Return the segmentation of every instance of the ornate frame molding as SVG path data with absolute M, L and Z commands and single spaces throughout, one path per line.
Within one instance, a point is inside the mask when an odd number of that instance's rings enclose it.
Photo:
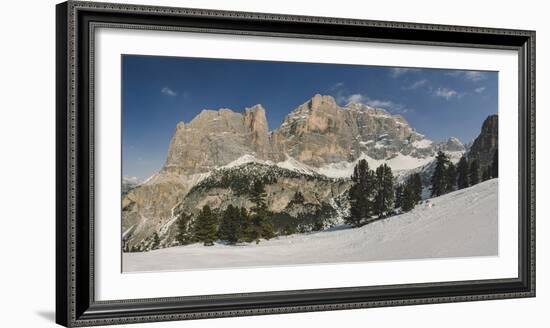
M 70 1 L 57 5 L 56 105 L 57 109 L 56 200 L 57 213 L 56 304 L 56 322 L 62 325 L 74 327 L 83 326 L 285 313 L 484 300 L 535 296 L 535 32 L 531 31 L 334 18 L 301 16 L 103 3 L 83 1 Z M 94 32 L 99 27 L 255 35 L 270 37 L 287 37 L 376 42 L 499 49 L 511 49 L 518 52 L 520 60 L 519 99 L 520 142 L 519 153 L 520 207 L 518 213 L 520 229 L 520 276 L 516 279 L 509 279 L 326 289 L 185 297 L 107 301 L 94 301 L 94 243 L 93 238 L 94 166 L 94 101 L 93 96 Z

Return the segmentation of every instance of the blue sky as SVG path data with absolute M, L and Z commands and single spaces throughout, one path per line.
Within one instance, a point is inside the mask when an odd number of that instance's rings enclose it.
M 315 94 L 333 95 L 341 106 L 349 101 L 356 101 L 383 108 L 394 114 L 402 114 L 415 129 L 436 142 L 452 136 L 457 137 L 463 142 L 469 142 L 478 135 L 483 121 L 488 115 L 498 113 L 498 72 L 492 72 L 402 68 L 372 66 L 209 59 L 150 56 L 124 55 L 122 59 L 123 163 L 123 176 L 136 176 L 141 179 L 145 179 L 160 169 L 164 162 L 169 143 L 177 123 L 181 121 L 188 122 L 203 109 L 216 109 L 224 107 L 239 112 L 256 104 L 262 104 L 265 108 L 270 129 L 276 129 L 288 113 L 309 99 Z

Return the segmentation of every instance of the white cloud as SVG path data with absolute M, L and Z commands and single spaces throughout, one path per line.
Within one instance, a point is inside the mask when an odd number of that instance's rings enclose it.
M 360 103 L 362 103 L 368 98 L 360 94 L 353 94 L 349 96 L 346 99 L 347 102 Z
M 479 71 L 467 71 L 455 70 L 457 71 L 448 72 L 447 75 L 455 77 L 461 77 L 467 80 L 474 82 L 478 82 L 486 79 L 487 77 L 486 73 Z
M 334 90 L 342 88 L 344 85 L 344 83 L 342 82 L 339 82 L 335 83 L 332 87 L 331 85 L 330 90 Z
M 412 90 L 417 89 L 421 87 L 425 86 L 428 84 L 428 80 L 424 79 L 422 79 L 417 81 L 416 81 L 411 84 L 406 86 L 401 89 L 406 90 Z
M 462 95 L 456 91 L 448 88 L 437 88 L 434 93 L 435 96 L 445 98 L 446 100 L 450 100 L 452 98 L 458 98 L 462 97 Z
M 394 78 L 396 78 L 402 75 L 410 72 L 414 72 L 419 71 L 419 69 L 411 68 L 406 68 L 397 67 L 393 68 L 390 68 L 390 76 Z
M 484 87 L 479 87 L 474 90 L 476 93 L 482 93 L 487 89 Z
M 472 81 L 477 82 L 486 79 L 487 77 L 485 73 L 477 71 L 466 71 L 465 74 L 465 78 Z
M 161 93 L 168 96 L 172 96 L 172 97 L 177 95 L 177 92 L 176 92 L 168 87 L 165 87 L 161 89 Z

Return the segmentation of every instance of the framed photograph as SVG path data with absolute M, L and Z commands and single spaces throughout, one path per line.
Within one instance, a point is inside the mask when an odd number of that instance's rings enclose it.
M 57 5 L 57 241 L 56 321 L 63 326 L 84 326 L 482 300 L 535 296 L 535 31 L 282 15 L 71 1 Z

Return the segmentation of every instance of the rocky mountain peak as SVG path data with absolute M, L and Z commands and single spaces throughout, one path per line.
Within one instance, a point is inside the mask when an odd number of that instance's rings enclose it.
M 484 121 L 479 135 L 474 141 L 472 145 L 468 156 L 470 160 L 476 159 L 480 162 L 480 166 L 483 167 L 490 165 L 492 161 L 494 151 L 498 149 L 498 115 L 490 115 Z
M 185 127 L 185 123 L 182 121 L 181 121 L 177 123 L 176 127 L 176 131 L 181 130 L 183 130 Z
M 269 153 L 269 145 L 268 126 L 265 111 L 261 105 L 256 105 L 240 113 L 227 108 L 221 108 L 217 110 L 204 109 L 187 124 L 183 122 L 178 123 L 170 144 L 166 161 L 163 170 L 180 174 L 191 174 L 208 172 L 216 167 L 225 165 L 245 154 L 254 154 L 257 158 L 265 159 Z
M 253 122 L 263 125 L 267 126 L 267 123 L 266 112 L 262 105 L 258 104 L 251 107 L 245 108 L 245 110 L 243 114 L 246 121 Z
M 442 144 L 442 150 L 447 151 L 454 151 L 452 152 L 461 151 L 465 151 L 465 147 L 460 141 L 460 140 L 454 137 L 450 137 L 447 141 Z
M 498 116 L 499 115 L 495 114 L 487 117 L 482 126 L 482 133 L 492 134 L 494 135 L 498 135 Z
M 260 103 L 250 108 L 246 108 L 243 117 L 245 128 L 249 131 L 252 143 L 251 146 L 254 152 L 261 158 L 267 158 L 270 152 L 269 145 L 269 130 L 265 110 Z
M 338 108 L 340 106 L 338 106 L 334 97 L 328 95 L 324 95 L 316 94 L 308 101 L 309 108 L 313 111 L 314 111 L 322 107 L 324 107 L 334 109 Z

